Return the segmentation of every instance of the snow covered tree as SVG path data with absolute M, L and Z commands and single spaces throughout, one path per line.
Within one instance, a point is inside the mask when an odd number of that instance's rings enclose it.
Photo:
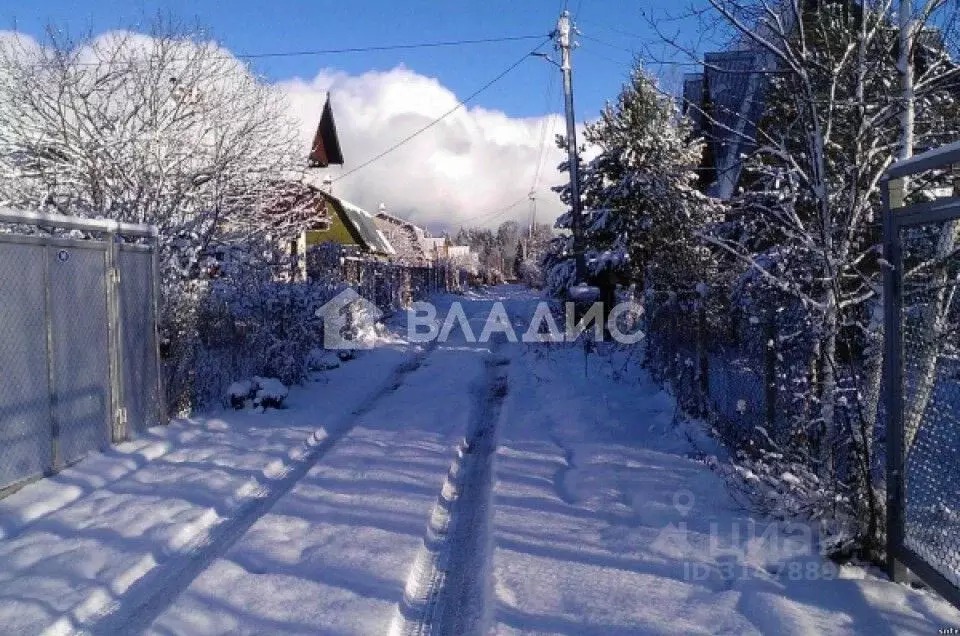
M 242 63 L 214 43 L 159 23 L 150 36 L 118 31 L 79 41 L 63 40 L 51 29 L 48 41 L 40 45 L 24 37 L 8 37 L 0 45 L 0 199 L 3 204 L 64 214 L 157 224 L 164 242 L 164 273 L 194 274 L 199 258 L 211 244 L 223 241 L 236 244 L 263 236 L 264 231 L 277 231 L 277 216 L 265 214 L 278 196 L 277 184 L 300 162 L 295 126 L 287 116 L 285 101 L 276 89 L 258 80 Z
M 0 39 L 0 205 L 86 217 L 155 224 L 159 227 L 161 266 L 160 329 L 168 377 L 169 401 L 173 409 L 192 406 L 180 378 L 197 375 L 202 341 L 229 339 L 233 317 L 220 299 L 228 296 L 233 304 L 266 303 L 277 296 L 269 284 L 277 245 L 297 228 L 301 210 L 288 202 L 310 200 L 295 192 L 304 154 L 280 90 L 259 80 L 241 62 L 207 38 L 158 23 L 149 35 L 117 31 L 72 42 L 52 29 L 42 45 L 24 36 L 13 35 Z M 258 370 L 271 367 L 268 359 L 251 360 Z M 216 290 L 207 279 L 223 276 Z M 237 345 L 247 357 L 254 348 Z
M 601 288 L 608 288 L 617 283 L 637 283 L 642 287 L 665 290 L 690 290 L 711 275 L 711 253 L 696 236 L 705 225 L 716 220 L 721 210 L 720 204 L 697 191 L 695 167 L 699 163 L 701 148 L 699 141 L 691 138 L 689 122 L 680 117 L 674 100 L 660 91 L 655 82 L 638 64 L 615 102 L 607 105 L 598 121 L 586 126 L 585 141 L 600 153 L 581 170 L 584 207 L 584 238 L 588 271 Z M 570 270 L 569 259 L 564 258 L 565 240 L 559 240 L 549 263 L 555 281 Z M 558 219 L 557 227 L 570 228 L 571 215 L 567 214 Z M 569 197 L 566 186 L 558 190 Z
M 782 309 L 792 303 L 805 309 L 805 319 L 796 327 L 813 342 L 809 367 L 810 391 L 803 397 L 812 416 L 799 424 L 817 473 L 829 484 L 850 478 L 856 481 L 857 503 L 870 508 L 861 515 L 868 527 L 861 529 L 868 541 L 875 535 L 881 500 L 872 489 L 873 441 L 880 385 L 882 328 L 879 319 L 881 264 L 878 182 L 905 142 L 928 147 L 960 139 L 957 81 L 960 70 L 949 58 L 947 32 L 926 27 L 946 4 L 935 0 L 924 3 L 910 58 L 916 70 L 910 100 L 904 100 L 898 68 L 899 31 L 892 1 L 858 2 L 839 0 L 803 3 L 760 0 L 708 0 L 717 15 L 732 30 L 741 47 L 760 52 L 763 113 L 754 133 L 725 129 L 724 134 L 748 135 L 749 152 L 729 217 L 703 236 L 742 270 L 774 292 Z M 900 120 L 907 103 L 917 114 L 913 132 L 905 141 Z M 908 197 L 925 197 L 931 183 L 914 183 Z

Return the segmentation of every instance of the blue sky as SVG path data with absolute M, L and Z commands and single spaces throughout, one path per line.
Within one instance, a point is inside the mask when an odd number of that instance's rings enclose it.
M 355 0 L 350 2 L 323 0 L 235 0 L 227 2 L 178 0 L 151 1 L 139 0 L 0 0 L 0 28 L 12 28 L 40 37 L 46 24 L 52 23 L 73 33 L 142 25 L 160 12 L 208 27 L 215 38 L 236 53 L 275 52 L 547 33 L 552 28 L 564 0 L 487 0 L 480 2 L 426 0 Z M 681 8 L 678 2 L 667 0 L 569 0 L 569 6 L 585 36 L 575 54 L 575 94 L 579 119 L 596 117 L 605 100 L 614 97 L 631 60 L 631 50 L 656 39 L 641 11 L 660 13 Z M 452 48 L 358 53 L 259 60 L 253 65 L 273 81 L 297 76 L 311 79 L 324 66 L 355 74 L 370 70 L 387 70 L 401 63 L 423 75 L 434 77 L 462 98 L 503 70 L 536 43 L 521 41 Z M 479 98 L 476 103 L 517 117 L 546 113 L 546 78 L 557 69 L 534 57 Z M 556 89 L 548 111 L 559 112 L 562 103 Z M 678 67 L 672 67 L 668 82 L 675 80 Z

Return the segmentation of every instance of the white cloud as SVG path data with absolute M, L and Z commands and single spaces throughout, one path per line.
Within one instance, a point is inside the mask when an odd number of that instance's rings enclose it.
M 474 107 L 458 110 L 411 141 L 372 164 L 334 184 L 335 192 L 371 210 L 383 201 L 392 212 L 427 226 L 457 228 L 460 224 L 494 226 L 508 219 L 528 222 L 530 209 L 526 197 L 534 181 L 541 140 L 547 127 L 538 194 L 538 222 L 552 222 L 563 210 L 563 205 L 549 187 L 566 179 L 555 168 L 565 155 L 553 142 L 554 135 L 564 130 L 560 115 L 531 118 L 512 118 L 501 112 Z M 312 140 L 327 93 L 331 93 L 334 112 L 346 166 L 326 169 L 334 179 L 383 151 L 456 106 L 459 98 L 437 81 L 401 66 L 385 72 L 370 72 L 354 76 L 331 70 L 323 70 L 311 81 L 296 79 L 279 83 L 288 96 L 294 116 L 300 122 L 305 148 Z M 518 201 L 522 202 L 501 214 L 496 213 Z

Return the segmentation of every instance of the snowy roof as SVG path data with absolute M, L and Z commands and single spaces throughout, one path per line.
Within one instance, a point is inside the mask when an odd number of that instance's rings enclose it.
M 412 229 L 418 237 L 425 237 L 427 234 L 426 230 L 407 220 L 382 211 L 377 213 L 376 218 L 380 219 L 400 225 L 406 226 Z
M 388 255 L 395 255 L 396 251 L 392 245 L 376 224 L 372 215 L 357 205 L 324 191 L 323 195 L 335 206 L 341 211 L 343 220 L 351 224 L 371 251 Z
M 426 234 L 425 230 L 408 221 L 381 211 L 374 219 L 377 225 L 385 235 L 395 250 L 398 258 L 410 260 L 423 260 L 425 256 L 421 240 Z

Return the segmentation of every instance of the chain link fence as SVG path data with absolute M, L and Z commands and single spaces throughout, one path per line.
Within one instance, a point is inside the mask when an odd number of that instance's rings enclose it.
M 881 185 L 884 206 L 885 396 L 887 427 L 887 566 L 892 580 L 906 581 L 906 568 L 960 608 L 960 460 L 960 311 L 960 147 L 952 143 L 890 166 Z M 923 196 L 912 196 L 910 192 L 919 186 Z M 924 187 L 925 182 L 939 184 L 936 190 Z
M 960 588 L 960 403 L 960 257 L 957 250 L 960 221 L 903 227 L 900 234 L 903 271 L 901 303 L 902 379 L 902 418 L 896 434 L 902 443 L 903 483 L 902 508 L 904 545 L 929 564 L 956 587 Z
M 713 427 L 731 447 L 741 448 L 756 436 L 775 443 L 782 443 L 799 434 L 807 403 L 802 399 L 808 383 L 810 340 L 788 328 L 789 312 L 759 310 L 752 315 L 730 309 L 726 301 L 696 294 L 685 298 L 674 294 L 658 294 L 648 299 L 646 365 L 656 380 L 669 386 L 684 412 L 709 419 Z
M 0 494 L 37 476 L 56 471 L 139 430 L 164 420 L 159 383 L 154 298 L 154 230 L 150 227 L 91 221 L 53 215 L 41 216 L 0 209 L 0 368 L 5 372 L 0 387 Z M 124 240 L 147 241 L 142 246 Z

